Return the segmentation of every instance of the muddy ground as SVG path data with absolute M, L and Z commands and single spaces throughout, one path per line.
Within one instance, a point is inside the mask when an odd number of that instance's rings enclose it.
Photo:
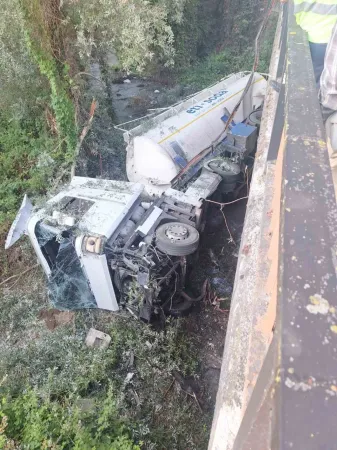
M 120 78 L 110 85 L 110 90 L 113 107 L 115 122 L 117 124 L 122 124 L 129 121 L 137 119 L 150 113 L 157 109 L 169 106 L 181 100 L 192 92 L 189 87 L 178 85 L 170 85 L 166 83 L 143 78 L 131 77 L 129 78 Z
M 235 243 L 229 243 L 229 235 L 225 225 L 223 217 L 217 205 L 211 205 L 208 211 L 208 217 L 206 227 L 202 237 L 201 247 L 197 266 L 193 268 L 190 278 L 190 282 L 194 289 L 200 290 L 204 280 L 208 279 L 212 288 L 213 297 L 210 303 L 204 303 L 188 317 L 188 332 L 197 334 L 200 345 L 201 383 L 205 391 L 204 399 L 207 403 L 209 409 L 213 410 L 215 402 L 220 372 L 220 368 L 229 313 L 231 296 L 233 290 L 240 240 L 243 228 L 246 205 L 246 201 L 244 200 L 225 208 L 227 222 Z

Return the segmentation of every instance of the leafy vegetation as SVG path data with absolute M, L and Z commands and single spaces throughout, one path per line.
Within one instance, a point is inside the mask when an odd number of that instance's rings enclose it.
M 94 2 L 87 0 L 76 3 L 68 6 L 68 12 L 75 22 L 77 19 L 77 43 L 81 56 L 84 60 L 90 58 L 94 48 L 102 52 L 113 49 L 117 54 L 122 68 L 127 71 L 142 71 L 150 64 L 156 61 L 166 66 L 174 65 L 174 36 L 168 21 L 168 15 L 171 10 L 169 2 L 162 1 L 148 2 L 141 0 L 122 1 L 108 0 L 98 0 Z M 170 18 L 174 21 L 181 21 L 181 15 L 178 8 Z M 184 5 L 185 0 L 175 0 L 178 6 Z
M 65 400 L 61 405 L 59 402 L 41 398 L 35 390 L 28 388 L 22 395 L 16 398 L 3 398 L 0 413 L 2 420 L 2 432 L 0 429 L 0 448 L 16 448 L 18 444 L 30 449 L 62 449 L 71 448 L 79 450 L 93 449 L 130 450 L 140 450 L 140 446 L 134 444 L 129 436 L 128 430 L 118 414 L 112 389 L 108 390 L 105 398 L 98 404 L 92 404 L 89 411 L 70 400 Z M 7 437 L 14 435 L 14 439 Z
M 72 322 L 51 330 L 47 329 L 40 313 L 46 307 L 44 290 L 39 281 L 32 284 L 32 290 L 29 294 L 4 292 L 1 299 L 2 313 L 0 320 L 0 395 L 1 399 L 0 414 L 0 441 L 8 450 L 12 442 L 25 448 L 81 449 L 109 449 L 122 450 L 178 448 L 200 449 L 206 446 L 209 416 L 200 417 L 200 423 L 191 428 L 190 420 L 199 410 L 193 399 L 187 401 L 177 387 L 169 388 L 172 382 L 172 374 L 175 369 L 186 376 L 196 374 L 197 368 L 197 344 L 184 334 L 184 323 L 174 321 L 164 331 L 157 331 L 148 326 L 129 318 L 117 317 L 104 312 L 86 311 L 77 313 Z M 88 348 L 83 342 L 90 326 L 98 327 L 111 335 L 112 341 L 108 349 Z
M 34 119 L 34 111 L 32 111 L 32 116 L 16 120 L 9 117 L 8 114 L 0 113 L 0 230 L 13 219 L 13 215 L 18 207 L 18 203 L 25 193 L 31 194 L 44 193 L 48 181 L 51 177 L 58 160 L 63 159 L 57 147 L 57 141 L 49 134 L 45 124 L 41 117 Z
M 69 76 L 69 66 L 59 61 L 55 58 L 55 47 L 59 48 L 62 44 L 55 39 L 58 32 L 58 26 L 55 27 L 54 20 L 50 20 L 47 15 L 50 11 L 46 11 L 47 1 L 45 5 L 38 0 L 20 0 L 23 13 L 25 29 L 24 30 L 26 46 L 32 58 L 36 63 L 40 71 L 41 75 L 46 77 L 49 83 L 50 89 L 50 104 L 54 114 L 56 130 L 61 143 L 65 142 L 67 150 L 64 155 L 64 159 L 72 161 L 77 141 L 77 132 L 75 120 L 75 112 L 74 105 L 70 96 L 70 88 L 71 80 Z M 59 34 L 57 38 L 60 39 Z
M 53 47 L 50 43 L 51 35 L 48 31 L 48 22 L 42 9 L 42 3 L 37 0 L 13 0 L 13 2 L 0 1 L 3 14 L 0 24 L 0 59 L 2 67 L 1 76 L 0 100 L 2 108 L 0 118 L 1 125 L 0 136 L 0 173 L 1 177 L 0 186 L 0 230 L 5 228 L 12 219 L 24 193 L 36 195 L 46 192 L 48 181 L 55 177 L 59 169 L 72 161 L 77 138 L 74 104 L 70 95 L 67 65 L 56 61 Z M 4 21 L 13 23 L 11 28 L 5 28 Z
M 182 23 L 185 4 L 190 0 L 177 0 L 173 2 L 162 0 L 148 2 L 133 0 L 128 2 L 111 0 L 84 1 L 36 0 L 14 0 L 10 2 L 0 0 L 2 15 L 0 21 L 0 73 L 1 138 L 0 146 L 2 165 L 0 169 L 0 194 L 1 200 L 0 227 L 5 228 L 12 219 L 21 200 L 23 192 L 36 195 L 44 192 L 47 186 L 46 181 L 56 177 L 72 163 L 79 133 L 87 118 L 85 95 L 86 84 L 81 83 L 77 75 L 88 67 L 94 55 L 102 57 L 109 51 L 116 51 L 121 67 L 125 70 L 142 71 L 146 68 L 162 66 L 168 67 L 173 65 L 175 56 L 174 37 L 171 24 Z M 44 158 L 43 164 L 38 158 Z
M 247 42 L 246 38 L 241 37 L 237 42 L 236 46 L 230 46 L 219 51 L 214 52 L 190 67 L 183 68 L 178 75 L 179 82 L 183 84 L 193 86 L 194 89 L 201 89 L 217 81 L 227 75 L 237 72 L 251 69 L 254 59 L 254 54 L 253 41 Z M 262 73 L 268 73 L 277 19 L 276 13 L 271 19 L 263 40 L 261 44 L 258 71 Z M 240 28 L 240 33 L 242 32 L 242 28 Z M 247 22 L 243 21 L 248 26 Z

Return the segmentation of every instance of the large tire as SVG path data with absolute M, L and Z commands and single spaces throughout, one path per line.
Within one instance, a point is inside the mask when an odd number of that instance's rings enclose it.
M 228 158 L 222 157 L 218 157 L 206 162 L 205 166 L 208 170 L 217 174 L 221 176 L 225 184 L 230 184 L 235 183 L 239 180 L 241 173 L 241 169 L 239 164 L 235 163 Z M 227 163 L 228 167 L 225 167 Z
M 178 222 L 170 222 L 158 227 L 156 231 L 156 245 L 160 251 L 171 256 L 186 256 L 195 252 L 199 245 L 200 236 L 198 231 L 192 226 Z
M 249 124 L 258 128 L 258 130 L 261 124 L 263 110 L 261 109 L 257 109 L 250 114 L 247 121 L 248 123 Z

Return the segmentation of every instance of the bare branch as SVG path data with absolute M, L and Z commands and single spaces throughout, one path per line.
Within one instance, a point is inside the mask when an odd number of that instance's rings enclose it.
M 35 265 L 30 267 L 22 272 L 22 273 L 14 275 L 4 280 L 0 283 L 0 287 L 1 286 L 7 283 L 13 279 L 19 277 L 19 278 L 23 276 L 23 275 L 36 268 L 40 265 L 39 264 L 35 264 Z

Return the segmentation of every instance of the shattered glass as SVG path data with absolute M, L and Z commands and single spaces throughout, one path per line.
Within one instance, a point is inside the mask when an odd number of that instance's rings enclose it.
M 48 242 L 52 240 L 57 236 L 58 232 L 58 230 L 51 227 L 41 222 L 39 222 L 36 226 L 35 230 L 35 234 L 38 242 L 41 247 L 45 246 Z
M 68 232 L 60 233 L 42 222 L 36 225 L 35 233 L 43 254 L 49 265 L 51 272 L 48 282 L 48 290 L 50 300 L 54 307 L 61 310 L 73 310 L 87 308 L 97 308 L 97 304 L 88 284 L 75 249 L 75 237 Z

